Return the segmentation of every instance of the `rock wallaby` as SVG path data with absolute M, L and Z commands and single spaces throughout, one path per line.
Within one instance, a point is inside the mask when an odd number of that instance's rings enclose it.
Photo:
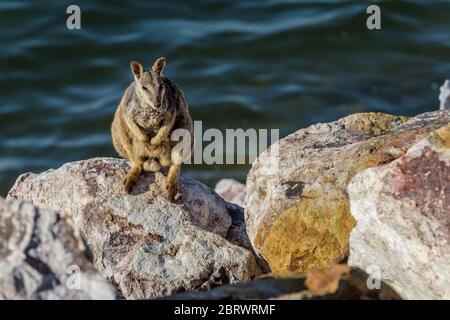
M 137 181 L 142 171 L 158 172 L 162 167 L 169 167 L 166 182 L 167 197 L 171 202 L 178 198 L 179 181 L 181 162 L 189 156 L 193 145 L 193 126 L 187 103 L 181 90 L 170 80 L 163 76 L 162 72 L 166 64 L 166 59 L 162 57 L 157 59 L 149 70 L 144 70 L 142 64 L 136 61 L 130 63 L 131 70 L 134 75 L 134 80 L 127 88 L 115 113 L 111 131 L 113 144 L 119 155 L 131 161 L 131 168 L 124 181 L 125 191 L 130 192 Z M 190 142 L 187 149 L 177 152 L 174 147 L 178 142 L 171 139 L 172 132 L 178 128 L 186 129 L 189 134 Z

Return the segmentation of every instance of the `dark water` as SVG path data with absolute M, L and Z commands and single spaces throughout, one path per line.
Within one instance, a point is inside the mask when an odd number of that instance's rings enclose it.
M 211 1 L 194 4 L 189 1 L 141 1 L 0 1 L 0 194 L 4 196 L 19 174 L 28 171 L 38 172 L 59 166 L 66 162 L 98 156 L 115 156 L 109 132 L 113 113 L 125 88 L 132 78 L 128 65 L 130 60 L 138 59 L 147 66 L 158 56 L 167 56 L 168 62 L 165 74 L 173 79 L 184 91 L 195 119 L 202 120 L 204 128 L 280 128 L 282 136 L 313 123 L 330 121 L 354 112 L 375 111 L 412 115 L 438 108 L 438 87 L 450 74 L 450 3 L 437 1 L 379 2 L 382 10 L 382 31 L 368 31 L 365 25 L 367 1 Z M 243 180 L 249 166 L 205 166 L 194 165 L 185 167 L 185 172 L 211 185 L 221 177 L 234 177 Z M 82 11 L 82 29 L 71 31 L 66 28 L 66 9 L 69 4 L 78 4 Z

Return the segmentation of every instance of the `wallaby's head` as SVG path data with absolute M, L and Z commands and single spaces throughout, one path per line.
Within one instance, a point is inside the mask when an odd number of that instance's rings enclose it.
M 156 109 L 160 108 L 164 100 L 165 92 L 164 80 L 163 77 L 162 72 L 166 64 L 166 59 L 163 57 L 159 57 L 154 63 L 150 70 L 144 70 L 142 64 L 136 61 L 130 61 L 130 67 L 135 79 L 135 91 L 143 107 L 155 108 Z

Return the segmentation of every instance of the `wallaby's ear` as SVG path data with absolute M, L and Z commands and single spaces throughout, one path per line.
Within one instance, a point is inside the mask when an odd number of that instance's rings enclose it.
M 135 79 L 138 79 L 141 75 L 143 72 L 143 68 L 142 64 L 137 61 L 131 61 L 130 64 L 131 71 L 133 72 Z
M 152 70 L 156 73 L 160 75 L 162 75 L 162 72 L 166 64 L 166 58 L 164 57 L 159 57 L 154 63 L 152 67 Z

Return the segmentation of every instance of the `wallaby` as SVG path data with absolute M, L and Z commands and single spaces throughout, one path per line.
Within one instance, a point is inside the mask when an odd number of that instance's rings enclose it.
M 124 181 L 125 190 L 129 193 L 139 177 L 142 171 L 158 172 L 162 167 L 169 167 L 166 182 L 167 198 L 173 202 L 178 197 L 181 162 L 189 156 L 191 150 L 183 150 L 184 153 L 180 152 L 172 154 L 172 149 L 179 142 L 170 140 L 173 131 L 180 128 L 185 129 L 189 132 L 191 141 L 190 145 L 191 149 L 194 141 L 192 121 L 186 101 L 181 90 L 170 80 L 163 76 L 162 72 L 166 64 L 166 59 L 162 57 L 157 59 L 149 70 L 144 70 L 142 64 L 136 61 L 130 63 L 131 70 L 134 76 L 134 80 L 127 88 L 115 113 L 111 128 L 113 144 L 119 155 L 131 161 L 131 168 Z

